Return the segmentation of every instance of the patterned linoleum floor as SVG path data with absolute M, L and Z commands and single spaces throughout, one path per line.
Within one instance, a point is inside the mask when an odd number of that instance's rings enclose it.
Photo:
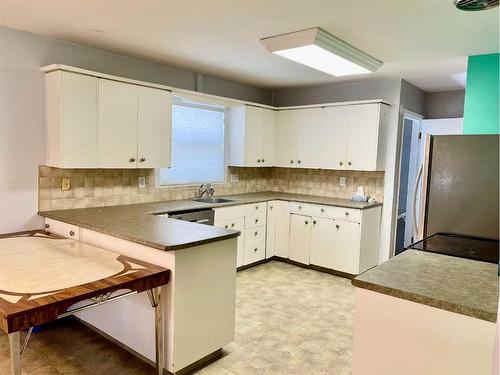
M 352 322 L 354 306 L 354 290 L 350 280 L 274 261 L 237 273 L 236 341 L 224 348 L 224 357 L 200 370 L 198 374 L 350 374 L 352 351 Z M 154 374 L 153 368 L 107 340 L 73 319 L 66 319 L 46 326 L 33 337 L 23 357 L 23 373 L 30 374 Z M 0 334 L 0 374 L 9 374 L 8 341 L 6 335 Z

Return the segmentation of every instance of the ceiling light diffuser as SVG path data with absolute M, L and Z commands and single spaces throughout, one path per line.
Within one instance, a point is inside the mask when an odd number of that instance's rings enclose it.
M 261 39 L 261 43 L 271 52 L 278 55 L 320 71 L 335 76 L 341 76 L 370 73 L 378 69 L 383 63 L 377 59 L 352 46 L 331 34 L 318 27 Z

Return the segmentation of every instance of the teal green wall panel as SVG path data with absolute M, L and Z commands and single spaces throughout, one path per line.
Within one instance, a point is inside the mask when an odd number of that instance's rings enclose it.
M 463 130 L 464 134 L 499 134 L 499 109 L 500 105 L 499 88 L 499 53 L 485 55 L 469 56 L 468 61 L 467 75 L 465 95 L 464 118 Z

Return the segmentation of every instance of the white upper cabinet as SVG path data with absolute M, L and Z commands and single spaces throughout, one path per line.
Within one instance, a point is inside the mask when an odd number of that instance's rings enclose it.
M 346 160 L 347 154 L 347 137 L 349 125 L 349 116 L 350 114 L 349 107 L 343 106 L 336 107 L 330 107 L 324 108 L 323 115 L 323 122 L 321 148 L 321 165 L 326 169 L 334 169 L 339 170 L 346 169 L 347 164 Z
M 90 75 L 59 70 L 46 72 L 46 97 L 47 165 L 60 168 L 152 168 L 169 167 L 171 158 L 172 96 L 170 91 L 148 87 L 135 83 L 127 83 Z
M 276 111 L 252 106 L 232 107 L 229 112 L 229 154 L 228 158 L 230 166 L 243 166 L 250 167 L 273 166 L 275 158 L 275 152 L 274 145 L 276 121 Z
M 62 168 L 97 168 L 98 97 L 98 79 L 94 77 L 61 71 L 54 71 L 46 75 L 46 82 L 45 89 L 47 146 L 46 165 Z
M 277 118 L 276 133 L 275 146 L 276 152 L 275 161 L 275 165 L 279 167 L 297 167 L 297 146 L 298 130 L 300 118 L 300 110 L 285 110 L 283 111 L 277 111 Z
M 137 125 L 138 103 L 138 87 L 134 85 L 103 79 L 99 79 L 99 166 L 103 168 L 137 168 L 137 139 L 138 129 Z
M 156 168 L 161 167 L 165 168 L 171 166 L 171 148 L 172 96 L 170 92 L 163 90 L 145 87 L 138 87 L 138 138 L 137 153 L 138 167 L 143 168 Z
M 323 108 L 312 108 L 298 111 L 298 125 L 297 148 L 297 160 L 296 167 L 303 168 L 318 168 L 322 167 L 321 160 L 322 133 L 323 117 Z

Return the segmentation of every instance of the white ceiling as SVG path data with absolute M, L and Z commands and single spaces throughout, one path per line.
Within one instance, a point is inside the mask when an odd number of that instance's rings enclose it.
M 499 52 L 499 8 L 482 12 L 463 12 L 455 10 L 452 0 L 161 0 L 156 1 L 120 0 L 0 0 L 0 25 L 87 45 L 131 56 L 189 69 L 264 88 L 273 88 L 314 85 L 374 78 L 403 78 L 428 92 L 463 88 L 468 55 Z M 385 65 L 373 74 L 335 78 L 268 53 L 259 42 L 260 38 L 308 28 L 318 26 L 383 61 Z

